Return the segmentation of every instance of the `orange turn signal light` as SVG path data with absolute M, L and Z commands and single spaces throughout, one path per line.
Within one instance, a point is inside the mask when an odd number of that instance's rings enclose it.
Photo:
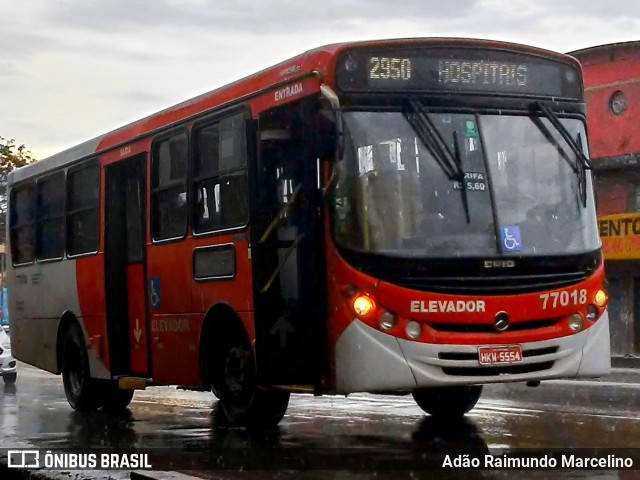
M 353 301 L 353 308 L 357 315 L 362 317 L 366 316 L 373 311 L 375 306 L 373 300 L 369 297 L 365 295 L 358 295 Z
M 596 293 L 594 297 L 594 302 L 599 308 L 603 308 L 607 303 L 608 301 L 608 297 L 605 291 L 601 289 L 596 292 Z

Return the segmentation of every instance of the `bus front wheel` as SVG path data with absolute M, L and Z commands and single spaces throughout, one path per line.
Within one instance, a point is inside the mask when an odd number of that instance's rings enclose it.
M 266 428 L 276 426 L 284 416 L 288 405 L 290 395 L 287 391 L 258 388 L 255 361 L 250 344 L 243 333 L 237 332 L 228 337 L 221 347 L 217 367 L 217 374 L 212 386 L 213 393 L 219 398 L 224 423 L 235 426 Z
M 16 383 L 17 377 L 17 373 L 10 373 L 12 374 L 7 374 L 3 376 L 4 383 L 9 385 L 14 384 Z
M 425 388 L 417 390 L 412 393 L 414 399 L 420 408 L 425 412 L 435 417 L 448 418 L 453 418 L 462 416 L 474 408 L 480 398 L 483 386 L 456 386 Z
M 62 373 L 64 388 L 67 399 L 72 408 L 79 411 L 89 411 L 96 410 L 99 405 L 99 386 L 97 380 L 91 378 L 90 374 L 87 350 L 82 331 L 78 325 L 72 325 L 66 333 L 63 343 Z

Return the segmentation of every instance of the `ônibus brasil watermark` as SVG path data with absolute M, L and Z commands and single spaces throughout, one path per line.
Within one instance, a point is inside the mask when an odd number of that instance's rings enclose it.
M 150 462 L 149 455 L 145 453 L 84 453 L 58 452 L 23 449 L 7 450 L 8 468 L 36 468 L 59 469 L 149 469 L 153 468 Z

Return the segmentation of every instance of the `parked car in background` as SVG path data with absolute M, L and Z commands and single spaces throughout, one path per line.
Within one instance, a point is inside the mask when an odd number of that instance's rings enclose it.
M 0 328 L 0 374 L 6 384 L 12 384 L 16 382 L 17 378 L 17 363 L 11 353 L 11 347 L 9 335 L 5 332 L 4 328 Z

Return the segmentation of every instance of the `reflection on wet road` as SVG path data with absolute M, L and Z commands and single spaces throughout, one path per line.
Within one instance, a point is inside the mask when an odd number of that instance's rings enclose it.
M 640 385 L 617 385 L 613 383 L 550 382 L 534 389 L 519 385 L 499 385 L 487 387 L 479 404 L 464 420 L 453 424 L 442 424 L 423 414 L 410 397 L 355 395 L 347 397 L 315 397 L 307 395 L 294 395 L 286 415 L 278 429 L 260 434 L 217 426 L 214 396 L 209 393 L 187 392 L 168 387 L 159 387 L 137 392 L 129 411 L 118 415 L 97 412 L 89 414 L 75 412 L 68 406 L 59 377 L 22 365 L 16 386 L 5 386 L 0 398 L 1 447 L 29 444 L 43 448 L 171 448 L 177 450 L 207 450 L 225 448 L 296 448 L 332 452 L 351 447 L 368 447 L 377 451 L 417 447 L 440 452 L 450 449 L 545 448 L 595 447 L 602 448 L 640 448 Z

